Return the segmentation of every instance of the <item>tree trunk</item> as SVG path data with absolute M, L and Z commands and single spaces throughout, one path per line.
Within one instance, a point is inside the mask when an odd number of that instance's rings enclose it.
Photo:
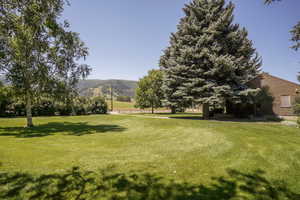
M 204 105 L 203 103 L 203 118 L 206 120 L 210 119 L 209 118 L 209 104 L 205 103 Z
M 171 112 L 172 114 L 176 114 L 176 108 L 175 107 L 171 107 Z
M 76 113 L 73 103 L 71 105 L 71 116 L 76 116 Z
M 27 92 L 26 95 L 26 111 L 27 123 L 27 127 L 33 127 L 32 112 L 32 101 L 31 96 L 29 92 Z
M 154 108 L 152 104 L 152 114 L 154 114 Z
M 74 101 L 74 97 L 72 95 L 70 100 L 71 110 L 71 116 L 76 116 L 76 113 L 74 103 L 75 105 Z

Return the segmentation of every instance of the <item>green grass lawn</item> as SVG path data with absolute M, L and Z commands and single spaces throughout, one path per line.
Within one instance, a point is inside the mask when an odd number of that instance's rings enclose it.
M 141 109 L 135 107 L 135 102 L 126 102 L 114 101 L 113 104 L 114 111 L 139 111 L 143 112 L 144 111 L 149 111 L 147 112 L 151 111 L 151 108 Z M 158 108 L 154 110 L 156 111 L 156 112 L 168 110 L 167 108 Z M 109 101 L 107 101 L 108 106 L 108 110 L 111 110 L 111 102 Z
M 134 102 L 127 102 L 113 101 L 113 105 L 115 110 L 126 110 L 137 109 L 134 106 Z M 111 103 L 112 102 L 108 101 L 107 102 L 109 109 L 110 111 L 111 109 Z
M 25 122 L 24 118 L 10 119 L 0 119 L 0 171 L 7 174 L 0 176 L 0 199 L 1 197 L 1 184 L 7 184 L 8 180 L 14 180 L 14 173 L 22 173 L 23 180 L 34 180 L 27 177 L 40 177 L 46 174 L 57 174 L 53 177 L 66 177 L 61 174 L 74 173 L 74 178 L 77 171 L 67 171 L 78 165 L 83 173 L 87 171 L 97 171 L 101 169 L 110 169 L 119 176 L 112 176 L 123 184 L 115 186 L 111 184 L 109 188 L 114 188 L 112 195 L 118 189 L 121 196 L 128 190 L 128 186 L 137 193 L 145 194 L 145 189 L 148 193 L 162 194 L 153 199 L 168 199 L 163 197 L 175 195 L 173 199 L 233 199 L 240 194 L 236 190 L 243 190 L 243 194 L 249 199 L 264 199 L 254 195 L 265 195 L 266 199 L 284 199 L 280 196 L 275 198 L 277 190 L 285 191 L 286 196 L 300 193 L 300 130 L 295 127 L 289 127 L 274 123 L 234 122 L 208 121 L 198 120 L 197 116 L 178 115 L 171 119 L 156 119 L 145 116 L 123 115 L 94 115 L 92 116 L 66 117 L 47 117 L 34 118 L 36 127 L 29 129 L 23 128 Z M 8 186 L 4 189 L 9 198 L 9 194 L 20 194 L 14 190 L 8 194 Z M 138 199 L 128 197 L 136 193 L 129 193 L 125 199 Z M 291 196 L 285 199 L 295 199 L 300 196 Z M 139 198 L 142 199 L 152 199 L 148 196 Z M 34 179 L 36 183 L 45 179 Z M 130 174 L 136 174 L 137 178 L 133 178 Z M 174 188 L 174 193 L 167 193 Z M 13 184 L 20 183 L 19 179 Z M 136 188 L 143 185 L 144 183 L 144 188 Z M 284 186 L 277 186 L 278 182 Z M 244 183 L 245 187 L 238 186 Z M 176 184 L 170 181 L 174 180 Z

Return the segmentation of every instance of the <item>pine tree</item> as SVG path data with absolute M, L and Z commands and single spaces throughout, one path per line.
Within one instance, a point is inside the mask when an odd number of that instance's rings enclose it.
M 247 88 L 246 83 L 258 74 L 261 63 L 258 55 L 252 45 L 252 42 L 247 38 L 248 34 L 246 30 L 240 28 L 238 24 L 233 24 L 233 16 L 234 6 L 232 2 L 225 6 L 225 0 L 194 0 L 183 9 L 186 16 L 182 18 L 178 26 L 178 31 L 172 34 L 170 40 L 170 46 L 165 50 L 163 55 L 160 60 L 161 69 L 165 72 L 164 83 L 163 87 L 166 99 L 166 105 L 172 108 L 187 107 L 193 104 L 203 104 L 206 118 L 208 117 L 208 106 L 218 107 L 219 106 L 224 106 L 227 101 L 234 103 L 240 102 L 242 96 L 247 95 L 253 90 Z

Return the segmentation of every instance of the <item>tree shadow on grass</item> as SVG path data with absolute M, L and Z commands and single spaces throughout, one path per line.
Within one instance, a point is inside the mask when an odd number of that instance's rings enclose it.
M 0 136 L 14 136 L 22 138 L 44 137 L 47 136 L 61 133 L 67 135 L 80 136 L 90 134 L 104 133 L 111 132 L 121 132 L 126 130 L 126 128 L 116 125 L 103 124 L 101 125 L 91 125 L 87 123 L 83 122 L 78 123 L 62 122 L 63 123 L 57 122 L 50 122 L 52 123 L 42 124 L 31 128 L 15 127 L 0 127 Z
M 175 117 L 171 116 L 168 118 L 173 119 L 177 119 L 192 120 L 204 120 L 202 116 L 173 116 Z
M 125 174 L 104 170 L 100 172 L 82 171 L 77 167 L 63 174 L 55 174 L 36 176 L 24 173 L 17 173 L 13 174 L 7 173 L 0 173 L 0 199 L 4 199 L 8 200 L 13 199 L 66 199 L 89 200 L 96 199 L 119 200 L 203 200 L 231 200 L 235 199 L 242 200 L 295 200 L 300 199 L 300 195 L 290 190 L 283 181 L 271 181 L 266 179 L 263 171 L 256 171 L 252 173 L 244 173 L 234 170 L 228 170 L 228 176 L 224 177 L 213 178 L 212 183 L 202 184 L 181 183 L 170 180 L 151 174 L 137 174 L 135 173 Z

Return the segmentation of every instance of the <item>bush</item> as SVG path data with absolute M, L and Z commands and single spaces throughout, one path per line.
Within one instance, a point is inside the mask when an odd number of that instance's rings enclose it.
M 295 99 L 295 103 L 293 107 L 294 111 L 295 114 L 300 115 L 300 96 L 297 96 Z
M 88 114 L 88 110 L 87 106 L 80 104 L 79 105 L 75 105 L 74 110 L 75 108 L 76 115 L 87 115 Z
M 297 121 L 298 125 L 299 128 L 300 126 L 300 96 L 298 95 L 295 100 L 295 103 L 293 109 L 294 107 L 294 113 L 298 115 L 299 116 Z
M 76 115 L 86 115 L 90 113 L 91 113 L 90 106 L 91 108 L 91 99 L 86 97 L 78 97 L 75 101 L 74 110 L 75 108 Z
M 57 115 L 64 116 L 69 116 L 73 114 L 77 115 L 98 114 L 106 114 L 108 109 L 107 103 L 105 101 L 102 97 L 97 97 L 92 99 L 87 97 L 76 97 L 71 101 L 67 101 L 65 102 L 61 101 L 55 102 L 55 100 L 50 98 L 43 98 L 35 101 L 32 106 L 32 116 L 53 116 Z M 26 116 L 26 106 L 23 100 L 13 95 L 8 96 L 9 93 L 2 88 L 0 88 L 0 117 L 9 117 Z
M 14 102 L 13 105 L 12 103 L 8 110 L 9 116 L 25 116 L 26 114 L 26 107 L 24 103 L 25 102 L 20 101 L 16 101 L 18 102 Z
M 283 118 L 281 118 L 275 115 L 269 115 L 264 118 L 268 121 L 279 122 L 283 121 Z
M 56 109 L 59 115 L 64 116 L 70 116 L 72 113 L 72 107 L 68 104 L 62 103 L 60 103 L 56 105 Z
M 108 106 L 104 98 L 100 97 L 96 97 L 92 99 L 92 102 L 91 109 L 90 109 L 92 114 L 106 114 L 108 109 Z
M 54 116 L 56 111 L 56 108 L 53 102 L 49 100 L 41 100 L 41 101 L 35 104 L 34 105 L 32 109 L 32 112 L 34 116 Z
M 7 116 L 8 114 L 8 108 L 12 106 L 11 105 L 13 102 L 13 90 L 9 87 L 7 87 L 1 86 L 1 81 L 0 83 L 0 116 L 3 117 Z

